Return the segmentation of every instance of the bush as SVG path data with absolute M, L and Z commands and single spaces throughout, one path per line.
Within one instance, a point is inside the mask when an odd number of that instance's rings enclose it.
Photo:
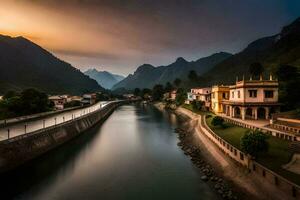
M 212 119 L 211 124 L 214 126 L 219 126 L 224 127 L 224 123 L 223 125 L 224 122 L 224 119 L 222 117 L 216 116 Z
M 204 102 L 202 101 L 198 101 L 194 100 L 192 103 L 193 109 L 196 110 L 201 110 L 204 104 Z
M 259 131 L 255 130 L 256 131 L 251 131 L 245 134 L 241 139 L 241 147 L 244 152 L 253 156 L 257 156 L 259 153 L 263 152 L 267 152 L 269 146 L 267 140 L 268 136 L 263 133 Z

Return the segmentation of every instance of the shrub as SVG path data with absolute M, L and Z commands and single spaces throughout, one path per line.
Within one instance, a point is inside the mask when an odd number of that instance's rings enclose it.
M 223 125 L 224 122 L 224 119 L 222 117 L 216 116 L 212 119 L 211 124 L 214 126 L 219 126 L 224 127 L 224 123 Z
M 251 131 L 245 134 L 241 139 L 241 147 L 244 152 L 253 156 L 257 156 L 259 153 L 263 152 L 267 152 L 269 146 L 267 140 L 268 136 L 263 133 L 259 131 L 255 130 L 256 131 Z

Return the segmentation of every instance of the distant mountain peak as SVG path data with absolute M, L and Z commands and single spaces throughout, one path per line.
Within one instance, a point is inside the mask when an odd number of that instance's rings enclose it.
M 136 73 L 142 73 L 146 71 L 151 70 L 156 67 L 152 66 L 154 65 L 148 64 L 144 64 L 140 66 L 139 66 L 136 71 Z
M 0 91 L 0 95 L 10 90 L 20 91 L 26 88 L 35 88 L 50 94 L 63 94 L 67 93 L 72 94 L 80 94 L 88 92 L 100 91 L 104 89 L 98 85 L 96 81 L 91 79 L 75 68 L 68 63 L 65 62 L 56 57 L 45 49 L 22 36 L 14 37 L 2 35 L 0 33 L 0 78 L 1 82 Z
M 173 82 L 176 78 L 187 79 L 188 73 L 192 70 L 196 71 L 200 75 L 207 71 L 213 67 L 218 63 L 233 55 L 228 53 L 218 53 L 207 57 L 202 58 L 196 61 L 192 61 L 190 62 L 181 57 L 177 58 L 176 61 L 168 65 L 155 67 L 149 64 L 144 64 L 137 68 L 137 69 L 133 74 L 128 76 L 123 80 L 116 84 L 112 89 L 124 88 L 129 89 L 133 89 L 137 87 L 142 89 L 143 88 L 152 88 L 156 84 L 164 84 L 167 82 Z
M 175 63 L 179 63 L 179 64 L 183 63 L 187 63 L 189 62 L 182 57 L 178 57 L 175 62 Z
M 102 86 L 107 89 L 111 89 L 111 87 L 117 83 L 125 78 L 126 77 L 117 74 L 113 74 L 107 71 L 99 71 L 95 68 L 91 68 L 86 71 L 83 73 L 89 76 L 91 78 L 95 80 Z

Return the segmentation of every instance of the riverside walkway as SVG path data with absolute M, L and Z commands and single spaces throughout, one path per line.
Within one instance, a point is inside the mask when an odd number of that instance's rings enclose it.
M 6 140 L 14 137 L 26 134 L 43 129 L 57 125 L 65 122 L 70 121 L 88 114 L 103 108 L 111 102 L 104 101 L 103 102 L 99 102 L 91 106 L 68 111 L 59 113 L 58 114 L 54 114 L 50 116 L 46 116 L 31 120 L 27 121 L 20 121 L 19 123 L 15 123 L 10 125 L 9 124 L 5 126 L 0 128 L 0 141 Z

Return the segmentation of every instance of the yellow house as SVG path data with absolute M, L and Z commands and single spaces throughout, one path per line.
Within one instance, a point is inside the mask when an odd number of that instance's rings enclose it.
M 229 86 L 226 86 L 222 85 L 220 86 L 213 86 L 212 88 L 211 99 L 211 103 L 212 111 L 216 113 L 222 113 L 223 111 L 222 101 L 224 100 L 228 100 L 229 98 Z

